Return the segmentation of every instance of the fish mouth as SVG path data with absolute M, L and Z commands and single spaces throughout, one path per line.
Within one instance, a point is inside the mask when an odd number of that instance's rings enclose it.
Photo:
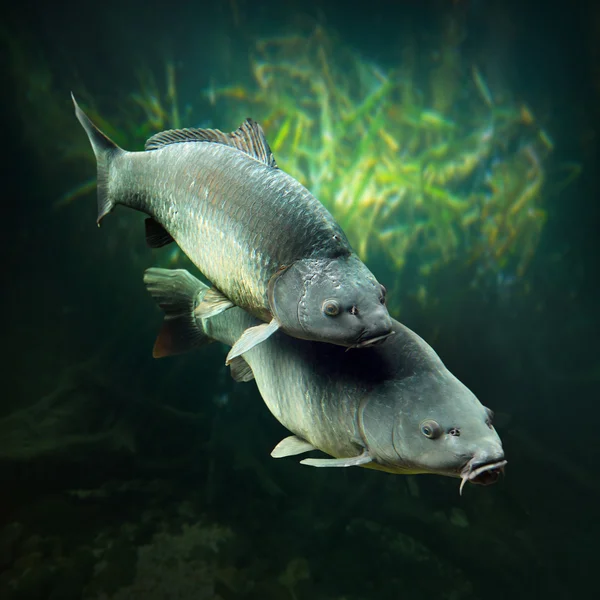
M 371 338 L 363 339 L 364 334 L 360 335 L 357 343 L 349 347 L 348 349 L 353 348 L 361 348 L 373 346 L 377 345 L 383 342 L 387 338 L 394 334 L 396 332 L 392 331 L 385 334 Z
M 504 468 L 507 463 L 506 459 L 493 462 L 481 463 L 475 463 L 472 458 L 466 465 L 461 472 L 460 476 L 462 480 L 459 489 L 459 494 L 462 495 L 463 488 L 467 481 L 480 485 L 491 485 L 497 481 L 501 473 L 504 473 Z

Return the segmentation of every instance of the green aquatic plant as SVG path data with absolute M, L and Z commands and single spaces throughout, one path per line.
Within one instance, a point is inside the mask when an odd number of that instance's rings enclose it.
M 544 199 L 548 192 L 547 163 L 555 147 L 527 105 L 512 100 L 507 90 L 491 90 L 478 67 L 463 62 L 459 49 L 464 33 L 455 17 L 448 17 L 434 58 L 428 60 L 416 41 L 407 37 L 398 66 L 384 70 L 363 58 L 320 25 L 310 34 L 256 40 L 250 63 L 251 77 L 232 77 L 220 88 L 212 79 L 193 106 L 208 105 L 230 129 L 249 115 L 262 124 L 279 166 L 301 181 L 329 208 L 364 261 L 378 260 L 397 289 L 391 289 L 392 311 L 397 311 L 408 286 L 412 295 L 426 302 L 431 276 L 452 264 L 470 270 L 474 285 L 483 276 L 503 274 L 523 278 L 535 253 L 546 219 Z M 156 131 L 192 125 L 192 107 L 181 108 L 175 64 L 166 60 L 162 78 L 148 68 L 138 69 L 135 90 L 115 100 L 116 109 L 110 119 L 103 119 L 84 88 L 76 90 L 83 106 L 97 125 L 123 147 L 137 149 Z M 35 111 L 43 107 L 50 116 L 42 140 L 62 139 L 60 161 L 70 164 L 94 163 L 94 158 L 73 117 L 67 92 L 49 80 L 50 72 L 28 47 L 6 33 L 13 69 L 30 73 L 14 90 Z M 94 191 L 94 177 L 78 182 L 54 203 L 59 209 Z M 162 263 L 177 264 L 183 256 L 173 247 Z M 577 176 L 580 167 L 570 164 L 563 184 Z M 24 134 L 38 135 L 38 129 L 24 127 Z M 42 153 L 47 150 L 44 140 L 35 146 Z
M 460 27 L 449 17 L 435 64 L 423 67 L 414 43 L 408 43 L 399 67 L 385 71 L 366 61 L 319 26 L 310 37 L 294 36 L 257 41 L 252 64 L 254 84 L 248 87 L 230 86 L 211 90 L 211 97 L 234 122 L 249 114 L 262 123 L 280 167 L 299 179 L 330 209 L 365 262 L 384 255 L 389 270 L 398 274 L 398 285 L 402 285 L 402 274 L 411 260 L 418 262 L 416 289 L 426 289 L 427 278 L 447 264 L 471 266 L 475 274 L 509 272 L 523 277 L 537 246 L 546 217 L 544 207 L 545 163 L 554 146 L 546 132 L 539 127 L 528 106 L 510 101 L 504 92 L 502 102 L 497 101 L 477 67 L 463 68 L 457 48 L 463 38 Z

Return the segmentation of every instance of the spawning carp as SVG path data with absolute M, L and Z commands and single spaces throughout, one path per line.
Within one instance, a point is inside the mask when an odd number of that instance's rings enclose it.
M 501 441 L 492 424 L 493 413 L 481 404 L 474 394 L 447 369 L 432 348 L 411 330 L 394 321 L 395 335 L 358 353 L 348 353 L 338 346 L 295 339 L 278 333 L 231 362 L 231 375 L 240 382 L 255 379 L 263 399 L 272 413 L 293 435 L 282 440 L 271 453 L 276 458 L 300 454 L 318 449 L 334 458 L 304 458 L 303 464 L 320 467 L 362 466 L 399 474 L 429 473 L 461 478 L 460 492 L 466 482 L 485 485 L 496 482 L 506 463 Z M 186 271 L 151 268 L 146 271 L 144 279 L 149 292 L 167 314 L 156 342 L 162 356 L 182 353 L 216 339 L 230 346 L 255 320 L 239 307 L 209 319 L 197 318 L 195 309 L 209 289 Z
M 352 249 L 344 233 L 326 208 L 298 181 L 278 168 L 260 125 L 248 118 L 238 130 L 230 134 L 208 129 L 171 130 L 156 134 L 147 141 L 143 152 L 129 152 L 122 149 L 95 127 L 73 98 L 76 115 L 88 136 L 97 159 L 98 223 L 119 203 L 150 215 L 146 222 L 146 239 L 151 247 L 159 247 L 174 241 L 214 286 L 196 309 L 198 317 L 208 318 L 237 305 L 264 322 L 242 333 L 227 356 L 227 364 L 280 329 L 297 338 L 331 343 L 347 347 L 362 347 L 378 342 L 392 333 L 392 321 L 385 305 L 385 290 Z

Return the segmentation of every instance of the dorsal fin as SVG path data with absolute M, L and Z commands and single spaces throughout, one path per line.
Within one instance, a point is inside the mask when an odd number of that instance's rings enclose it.
M 149 138 L 145 145 L 145 150 L 149 151 L 158 149 L 171 144 L 191 142 L 201 142 L 218 143 L 236 148 L 270 167 L 278 168 L 261 126 L 254 120 L 247 118 L 237 130 L 228 134 L 216 129 L 200 129 L 190 128 L 175 130 L 167 130 L 156 134 Z

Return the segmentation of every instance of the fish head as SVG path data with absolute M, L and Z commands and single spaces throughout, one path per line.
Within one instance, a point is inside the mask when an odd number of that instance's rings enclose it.
M 461 478 L 460 493 L 466 482 L 484 485 L 495 483 L 506 464 L 502 443 L 492 423 L 493 415 L 492 411 L 483 406 L 474 394 L 447 370 L 443 368 L 416 374 L 399 381 L 387 382 L 376 396 L 365 401 L 361 416 L 362 434 L 370 453 L 383 470 L 407 474 L 428 473 Z
M 347 347 L 366 347 L 382 341 L 393 333 L 392 322 L 386 306 L 386 290 L 354 254 L 326 260 L 302 259 L 274 276 L 269 285 L 269 298 L 271 310 L 282 326 L 290 335 L 303 339 L 325 342 Z

